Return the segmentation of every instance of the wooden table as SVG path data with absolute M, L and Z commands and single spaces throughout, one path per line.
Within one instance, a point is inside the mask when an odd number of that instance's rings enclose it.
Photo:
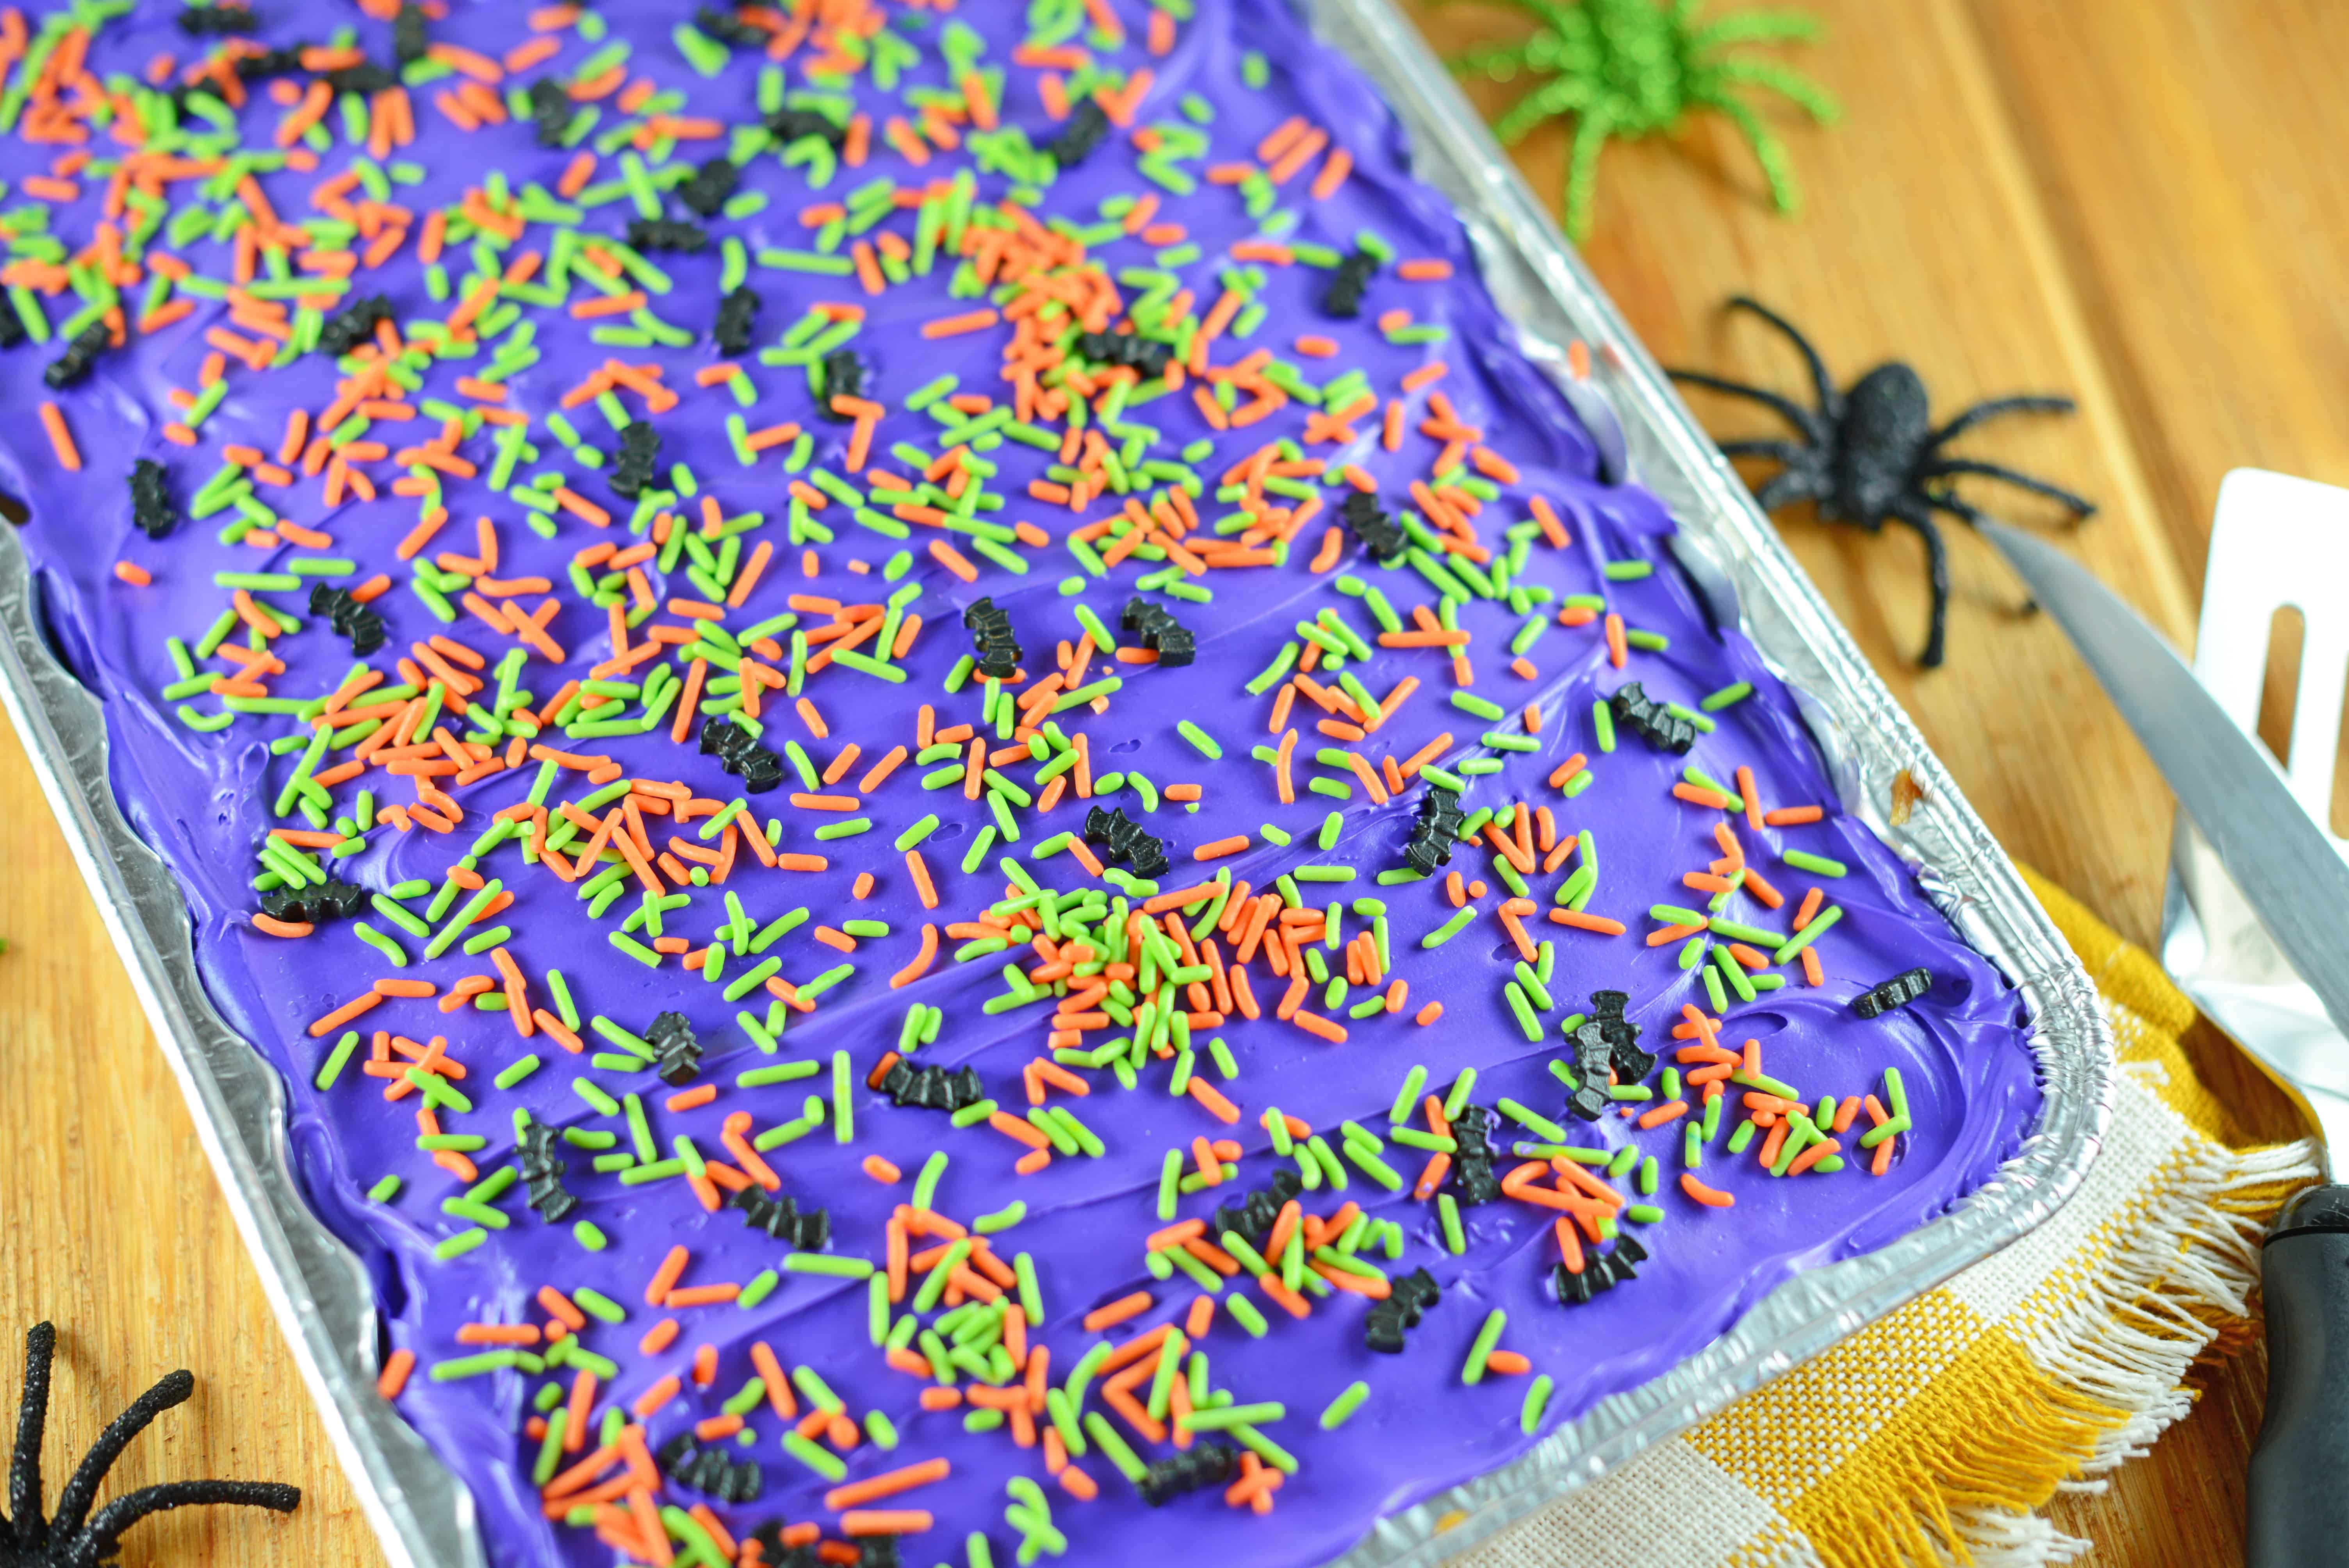
M 1588 256 L 1658 357 L 1795 391 L 1800 367 L 1762 326 L 1720 312 L 1728 293 L 1752 292 L 1806 327 L 1843 380 L 1891 356 L 1915 364 L 1942 410 L 2011 390 L 2067 390 L 2082 403 L 2075 418 L 2003 421 L 1966 438 L 1963 449 L 2077 488 L 2104 507 L 2073 539 L 2082 558 L 2182 643 L 2190 639 L 2207 521 L 2221 473 L 2246 463 L 2349 484 L 2349 191 L 2326 165 L 2349 138 L 2349 36 L 2333 0 L 2262 0 L 2254 27 L 2239 0 L 1813 0 L 1827 31 L 1817 46 L 1778 50 L 1842 100 L 1842 127 L 1821 132 L 1773 106 L 1805 197 L 1797 220 L 1769 211 L 1753 159 L 1719 118 L 1697 119 L 1680 139 L 1610 148 Z M 160 1517 L 133 1532 L 126 1563 L 358 1563 L 380 1560 L 275 1329 L 169 1076 L 12 737 L 0 748 L 1 858 L 0 1096 L 16 1130 L 0 1198 L 0 1380 L 13 1399 L 20 1327 L 47 1315 L 65 1326 L 47 1449 L 51 1492 L 103 1420 L 168 1368 L 195 1367 L 199 1394 L 140 1439 L 114 1471 L 118 1488 L 209 1475 L 297 1480 L 307 1497 L 291 1521 L 205 1509 Z M 1792 545 L 2002 841 L 2143 943 L 2155 934 L 2171 805 L 2159 781 L 2052 624 L 2015 614 L 2020 590 L 1980 540 L 1954 536 L 1950 667 L 1916 672 L 1926 604 L 1921 554 L 1912 536 L 1875 539 L 1790 515 Z M 2059 1500 L 2056 1522 L 2095 1542 L 2095 1564 L 2204 1568 L 2239 1559 L 2241 1460 L 2257 1420 L 2264 1371 L 2257 1346 L 2199 1375 L 2200 1405 L 2100 1498 Z M 2203 1068 L 2266 1136 L 2293 1130 L 2282 1100 L 2220 1041 L 2199 1041 Z M 1412 4 L 1455 48 L 1521 26 L 1492 6 Z M 1537 191 L 1559 191 L 1564 139 L 1552 129 L 1519 150 Z M 1708 397 L 1698 409 L 1720 431 L 1779 433 L 1753 407 Z M 1988 489 L 1974 492 L 2004 516 L 2045 519 L 2046 509 Z

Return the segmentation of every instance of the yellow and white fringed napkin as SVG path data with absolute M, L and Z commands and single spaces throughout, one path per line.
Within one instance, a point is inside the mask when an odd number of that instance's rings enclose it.
M 2128 944 L 2067 894 L 2033 877 L 2031 884 L 2095 980 L 2114 1027 L 2121 1069 L 2111 1135 L 2077 1195 L 2037 1232 L 1619 1470 L 1459 1558 L 1459 1568 L 1755 1568 L 1800 1563 L 1857 1568 L 1954 1562 L 2016 1568 L 2066 1560 L 2080 1548 L 2035 1511 L 2058 1490 L 2087 1487 L 2146 1447 L 2192 1403 L 2181 1383 L 2193 1358 L 2244 1316 L 2262 1232 L 2288 1193 L 2318 1175 L 2312 1144 L 2243 1146 L 2224 1109 L 2197 1079 L 2177 1043 L 2196 1012 L 2148 954 Z

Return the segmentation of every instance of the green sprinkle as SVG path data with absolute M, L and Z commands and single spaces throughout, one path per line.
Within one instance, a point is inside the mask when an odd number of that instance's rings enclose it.
M 1506 1310 L 1495 1308 L 1489 1312 L 1473 1344 L 1462 1373 L 1462 1383 L 1468 1385 L 1479 1384 L 1485 1375 L 1487 1359 L 1498 1344 L 1507 1319 Z
M 1715 712 L 1737 703 L 1753 693 L 1751 683 L 1741 680 L 1716 691 L 1702 699 L 1699 706 L 1702 711 L 1709 713 Z
M 972 1229 L 979 1234 L 992 1234 L 1008 1229 L 1020 1222 L 1027 1215 L 1027 1206 L 1024 1200 L 1015 1200 L 1001 1210 L 976 1217 L 972 1222 Z
M 337 1041 L 314 1079 L 314 1086 L 322 1092 L 331 1088 L 357 1047 L 360 1037 L 355 1029 L 345 1033 Z
M 1848 867 L 1842 861 L 1796 850 L 1786 850 L 1782 852 L 1781 859 L 1788 865 L 1819 875 L 1833 878 L 1841 878 L 1847 874 Z
M 1322 1412 L 1319 1418 L 1319 1426 L 1325 1431 L 1336 1429 L 1343 1426 L 1370 1395 L 1370 1387 L 1366 1381 L 1357 1380 L 1341 1392 Z
M 801 1436 L 795 1431 L 787 1431 L 781 1440 L 785 1451 L 832 1483 L 836 1484 L 843 1480 L 847 1473 L 847 1465 L 831 1451 Z
M 936 1191 L 950 1159 L 944 1151 L 935 1151 L 929 1155 L 916 1181 L 911 1200 L 912 1207 L 919 1212 L 933 1209 Z
M 435 1245 L 433 1254 L 437 1261 L 449 1261 L 479 1247 L 488 1241 L 488 1232 L 478 1225 L 450 1237 Z M 433 1375 L 435 1380 L 441 1380 L 442 1369 L 459 1363 L 444 1363 L 435 1368 Z M 472 1357 L 468 1361 L 480 1361 L 481 1357 Z M 463 1376 L 468 1374 L 458 1373 L 451 1376 Z M 511 1365 L 510 1361 L 499 1365 Z
M 517 1367 L 521 1359 L 516 1351 L 506 1349 L 452 1358 L 437 1363 L 428 1375 L 434 1383 L 467 1378 Z M 477 1240 L 446 1254 L 452 1256 L 481 1243 Z M 460 1236 L 436 1249 L 436 1255 L 465 1237 Z M 464 1234 L 481 1238 L 486 1234 L 477 1231 Z
M 1528 1387 L 1521 1408 L 1519 1421 L 1521 1434 L 1531 1435 L 1538 1428 L 1553 1388 L 1553 1379 L 1546 1373 L 1536 1377 Z
M 1817 913 L 1800 931 L 1777 946 L 1773 954 L 1773 964 L 1783 964 L 1813 944 L 1820 934 L 1838 923 L 1843 913 L 1839 905 L 1827 905 Z
M 1276 1402 L 1234 1405 L 1203 1409 L 1195 1408 L 1176 1420 L 1176 1429 L 1194 1431 L 1226 1430 L 1285 1418 L 1287 1412 L 1285 1405 Z
M 1129 1480 L 1138 1486 L 1147 1474 L 1146 1467 L 1131 1448 L 1099 1412 L 1087 1412 L 1082 1422 L 1084 1431 Z
M 1506 710 L 1486 699 L 1464 690 L 1454 690 L 1449 697 L 1454 707 L 1488 722 L 1497 721 L 1506 717 Z
M 1476 1068 L 1464 1068 L 1444 1100 L 1444 1110 L 1447 1121 L 1456 1121 L 1472 1093 L 1478 1076 Z
M 1420 945 L 1425 949 L 1441 947 L 1468 925 L 1477 912 L 1473 904 L 1457 911 L 1444 925 L 1422 938 Z

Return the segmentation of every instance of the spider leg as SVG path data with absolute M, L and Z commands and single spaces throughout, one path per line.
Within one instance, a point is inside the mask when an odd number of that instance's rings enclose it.
M 1783 396 L 1764 388 L 1692 370 L 1671 369 L 1666 372 L 1674 380 L 1747 398 L 1768 407 L 1802 432 L 1806 444 L 1816 447 L 1824 439 L 1825 432 L 1817 415 Z
M 17 1552 L 27 1556 L 44 1545 L 47 1533 L 41 1509 L 40 1459 L 56 1336 L 53 1325 L 42 1321 L 27 1331 L 23 1391 L 9 1473 L 9 1514 Z
M 1750 457 L 1772 459 L 1791 467 L 1806 459 L 1811 450 L 1794 441 L 1762 439 L 1742 439 L 1716 443 L 1724 457 Z
M 2084 520 L 2096 511 L 2095 503 L 2066 490 L 2000 465 L 1962 459 L 1940 459 L 1924 468 L 1918 477 L 1924 479 L 1958 475 L 1971 475 L 1998 480 L 2058 501 Z
M 1928 640 L 1919 657 L 1920 668 L 1934 668 L 1943 664 L 1950 583 L 1946 545 L 1940 530 L 1926 509 L 1910 501 L 1895 506 L 1889 515 L 1916 531 L 1924 542 L 1927 551 L 1931 600 Z
M 1754 493 L 1755 504 L 1765 513 L 1795 501 L 1824 499 L 1831 488 L 1823 473 L 1816 467 L 1807 464 L 1790 464 L 1762 485 Z
M 1731 14 L 1694 30 L 1687 43 L 1692 55 L 1733 43 L 1752 42 L 1806 41 L 1816 36 L 1821 26 L 1816 18 L 1802 13 L 1754 11 Z
M 1455 74 L 1480 72 L 1487 75 L 1496 81 L 1506 81 L 1528 65 L 1526 46 L 1518 46 L 1478 50 L 1446 57 L 1444 64 Z
M 1578 120 L 1570 155 L 1565 199 L 1566 232 L 1578 242 L 1587 234 L 1589 226 L 1591 203 L 1594 196 L 1599 156 L 1612 128 L 1609 118 L 1597 108 L 1585 109 Z
M 153 1513 L 185 1506 L 214 1503 L 255 1506 L 288 1513 L 299 1505 L 300 1489 L 277 1483 L 222 1480 L 200 1480 L 151 1486 L 135 1491 L 105 1505 L 91 1521 L 87 1531 L 76 1537 L 63 1555 L 64 1568 L 93 1568 L 112 1552 L 122 1533 L 138 1522 Z
M 1495 136 L 1506 145 L 1512 145 L 1547 119 L 1582 108 L 1589 96 L 1587 85 L 1577 79 L 1557 77 L 1523 98 L 1494 124 Z
M 107 1473 L 129 1443 L 163 1411 L 186 1402 L 193 1395 L 194 1378 L 184 1369 L 171 1373 L 140 1396 L 98 1436 L 60 1492 L 51 1527 L 60 1535 L 69 1535 L 80 1528 Z
M 1773 90 L 1795 102 L 1820 124 L 1831 124 L 1840 117 L 1840 108 L 1829 94 L 1801 74 L 1764 60 L 1725 59 L 1714 63 L 1710 69 L 1720 80 L 1744 82 Z
M 1724 86 L 1715 83 L 1694 88 L 1688 95 L 1691 103 L 1713 108 L 1730 119 L 1746 139 L 1766 179 L 1774 205 L 1781 213 L 1792 214 L 1799 210 L 1799 198 L 1784 146 L 1748 105 L 1733 96 Z
M 1980 402 L 1961 412 L 1929 438 L 1928 449 L 1938 448 L 1966 430 L 1993 418 L 2014 413 L 2070 413 L 2076 407 L 2073 399 L 2065 397 L 2046 395 L 2022 395 Z
M 1562 7 L 1549 0 L 1497 0 L 1498 4 L 1524 13 L 1555 31 L 1566 23 Z
M 1840 397 L 1818 352 L 1806 337 L 1786 319 L 1750 296 L 1737 294 L 1727 301 L 1728 307 L 1746 310 L 1775 327 L 1788 339 L 1804 359 L 1810 373 L 1820 414 L 1828 418 L 1837 418 L 1840 406 Z
M 1971 527 L 1988 520 L 1985 512 L 1952 493 L 1928 493 L 1927 503 L 1958 517 Z M 2026 595 L 2019 608 L 2019 613 L 2026 615 L 2037 614 L 2042 609 L 2035 598 Z

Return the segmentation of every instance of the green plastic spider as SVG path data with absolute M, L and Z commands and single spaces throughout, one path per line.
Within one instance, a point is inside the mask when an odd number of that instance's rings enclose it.
M 1495 122 L 1495 134 L 1510 145 L 1549 119 L 1571 116 L 1577 120 L 1566 185 L 1565 227 L 1578 241 L 1588 232 L 1599 154 L 1609 137 L 1641 137 L 1669 129 L 1692 108 L 1713 108 L 1731 118 L 1754 150 L 1779 211 L 1792 212 L 1798 201 L 1784 147 L 1733 88 L 1744 84 L 1772 89 L 1791 99 L 1823 125 L 1836 119 L 1839 108 L 1823 89 L 1794 71 L 1766 61 L 1724 57 L 1725 47 L 1740 43 L 1808 40 L 1819 30 L 1815 18 L 1797 13 L 1749 11 L 1697 25 L 1697 0 L 1503 0 L 1542 24 L 1522 45 L 1464 54 L 1448 62 L 1456 72 L 1481 71 L 1497 81 L 1509 81 L 1522 70 L 1548 77 Z

